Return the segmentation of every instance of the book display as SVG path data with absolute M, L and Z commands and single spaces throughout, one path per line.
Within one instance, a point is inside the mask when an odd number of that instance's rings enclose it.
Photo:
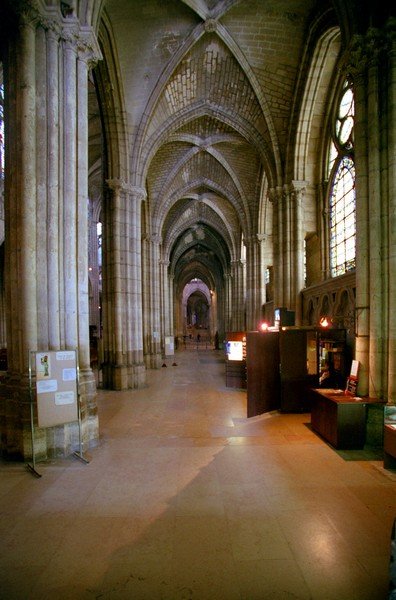
M 323 330 L 317 327 L 300 327 L 290 326 L 275 330 L 248 332 L 246 354 L 248 405 L 248 416 L 251 416 L 278 409 L 282 412 L 311 412 L 309 389 L 320 387 L 345 389 L 347 361 L 345 352 L 346 340 L 346 331 L 342 329 Z

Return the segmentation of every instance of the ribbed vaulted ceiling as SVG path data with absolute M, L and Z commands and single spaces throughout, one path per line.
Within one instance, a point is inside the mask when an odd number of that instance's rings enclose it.
M 119 96 L 123 99 L 131 142 L 129 158 L 132 172 L 137 179 L 131 183 L 147 189 L 145 216 L 146 234 L 160 236 L 162 258 L 168 261 L 178 287 L 194 277 L 202 278 L 208 286 L 219 285 L 232 262 L 241 258 L 241 241 L 262 232 L 263 190 L 278 185 L 282 173 L 295 87 L 298 80 L 307 22 L 316 0 L 146 0 L 142 3 L 125 0 L 107 0 L 104 5 L 107 34 L 114 42 L 114 62 L 120 70 L 122 85 Z

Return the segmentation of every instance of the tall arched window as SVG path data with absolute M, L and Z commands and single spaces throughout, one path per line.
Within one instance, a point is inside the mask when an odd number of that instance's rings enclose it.
M 330 271 L 332 278 L 341 275 L 355 268 L 356 246 L 356 208 L 355 185 L 355 171 L 353 147 L 354 123 L 354 96 L 352 86 L 349 82 L 345 82 L 342 89 L 341 97 L 337 105 L 333 120 L 332 137 L 329 156 L 328 171 L 330 178 L 329 217 L 330 247 Z

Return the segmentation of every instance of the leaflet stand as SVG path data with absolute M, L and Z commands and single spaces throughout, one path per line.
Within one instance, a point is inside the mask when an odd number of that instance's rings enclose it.
M 89 465 L 89 461 L 83 456 L 82 445 L 82 428 L 81 409 L 80 392 L 80 388 L 79 384 L 80 382 L 79 375 L 80 377 L 79 366 L 78 354 L 78 350 L 76 347 L 76 364 L 77 372 L 76 370 L 77 378 L 76 376 L 77 390 L 78 416 L 79 432 L 79 452 L 76 451 L 72 454 L 83 462 Z
M 32 452 L 32 465 L 28 464 L 27 463 L 27 467 L 36 477 L 40 478 L 43 476 L 39 473 L 38 473 L 35 467 L 35 459 L 34 426 L 33 401 L 32 379 L 31 358 L 31 354 L 30 350 L 28 354 L 29 356 L 29 366 L 28 364 L 29 372 L 29 384 L 30 406 L 31 430 Z

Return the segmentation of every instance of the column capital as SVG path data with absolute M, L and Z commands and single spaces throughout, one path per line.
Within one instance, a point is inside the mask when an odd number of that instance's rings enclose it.
M 301 201 L 305 193 L 307 186 L 307 182 L 305 181 L 293 180 L 288 187 L 288 195 L 293 199 L 299 201 Z
M 276 203 L 283 199 L 284 195 L 285 195 L 284 191 L 284 187 L 278 186 L 274 188 L 270 188 L 268 191 L 268 197 L 270 202 L 275 204 Z
M 78 42 L 79 31 L 76 23 L 74 21 L 63 26 L 60 33 L 60 37 L 64 45 L 64 49 L 71 50 L 77 55 L 78 50 L 78 46 L 79 40 Z
M 38 12 L 35 7 L 29 5 L 25 5 L 18 9 L 19 23 L 19 27 L 22 28 L 29 27 L 36 30 L 37 25 L 40 21 L 40 16 Z
M 142 201 L 146 200 L 147 196 L 147 193 L 145 189 L 138 186 L 130 185 L 129 184 L 128 189 L 128 190 L 131 194 L 135 200 L 138 200 Z
M 254 233 L 249 236 L 245 238 L 244 239 L 244 245 L 247 247 L 251 245 L 255 245 L 261 242 L 263 240 L 259 237 L 262 236 L 263 239 L 265 236 L 265 234 L 262 234 Z
M 162 240 L 161 236 L 158 234 L 146 234 L 142 239 L 152 244 L 156 244 L 160 245 L 160 244 Z
M 394 49 L 396 40 L 396 17 L 391 17 L 388 21 L 386 25 L 386 29 L 385 33 L 390 44 L 390 50 Z
M 233 269 L 237 269 L 241 267 L 246 264 L 246 261 L 242 259 L 238 259 L 230 261 L 230 265 Z
M 292 191 L 300 192 L 305 191 L 307 187 L 309 182 L 304 180 L 292 180 L 290 186 L 290 187 Z
M 395 19 L 389 19 L 386 29 L 381 29 L 370 27 L 367 31 L 365 35 L 354 35 L 345 54 L 343 70 L 347 76 L 351 76 L 355 81 L 362 77 L 369 67 L 380 63 L 385 52 L 393 47 L 395 36 Z
M 121 179 L 106 179 L 105 182 L 107 184 L 108 188 L 114 191 L 119 191 L 117 190 L 125 189 L 127 185 L 126 182 Z
M 81 58 L 87 62 L 90 68 L 94 67 L 97 63 L 103 59 L 103 58 L 96 35 L 94 33 L 92 27 L 81 27 L 78 42 L 78 47 L 79 53 Z
M 122 179 L 116 178 L 111 179 L 107 179 L 106 183 L 109 189 L 120 192 L 121 191 L 128 193 L 136 199 L 145 200 L 147 196 L 146 190 L 137 186 L 134 186 L 126 182 Z

